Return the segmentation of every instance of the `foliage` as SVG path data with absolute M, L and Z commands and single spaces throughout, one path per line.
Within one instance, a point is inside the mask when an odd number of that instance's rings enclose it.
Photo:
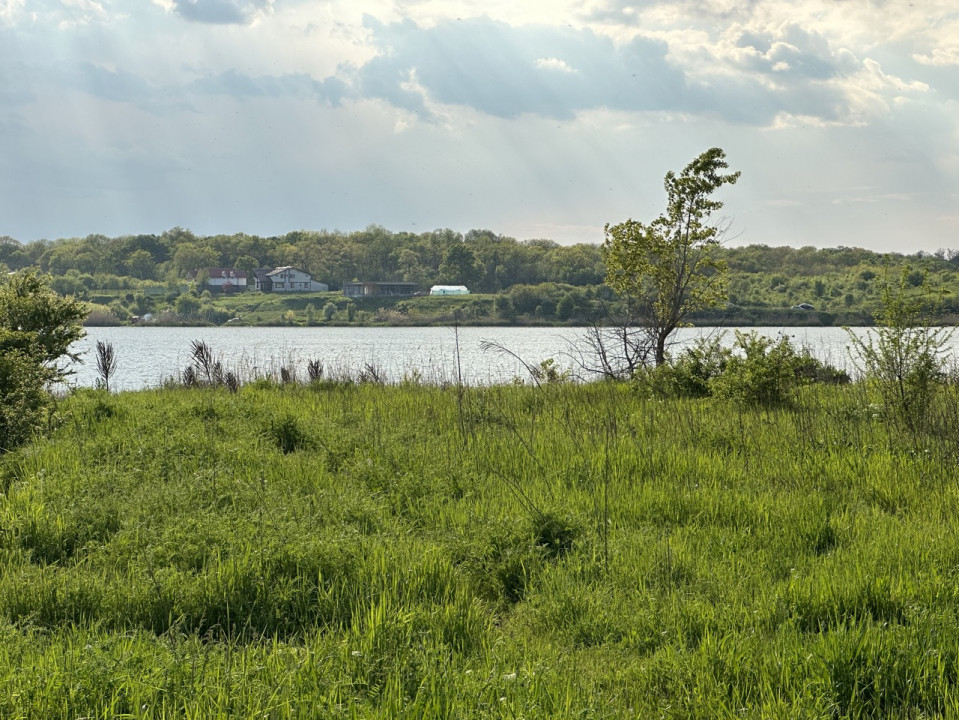
M 877 327 L 867 335 L 848 331 L 852 343 L 850 354 L 858 368 L 879 391 L 886 411 L 891 417 L 902 421 L 913 431 L 922 427 L 938 383 L 942 378 L 946 360 L 946 346 L 952 334 L 951 328 L 933 327 L 930 320 L 935 301 L 921 281 L 919 294 L 910 293 L 909 288 L 916 285 L 913 281 L 914 271 L 904 266 L 897 282 L 890 281 L 888 274 L 883 278 L 882 307 L 876 318 Z
M 60 296 L 50 288 L 49 279 L 31 272 L 22 272 L 6 277 L 0 286 L 0 453 L 25 443 L 42 428 L 53 403 L 48 388 L 68 374 L 56 364 L 62 358 L 79 359 L 70 349 L 70 345 L 83 335 L 82 320 L 87 313 L 83 304 L 73 299 Z
M 201 308 L 201 302 L 199 298 L 189 293 L 185 293 L 178 296 L 175 302 L 175 309 L 178 315 L 185 317 L 193 317 L 197 316 Z
M 724 151 L 713 147 L 698 156 L 677 176 L 671 171 L 666 174 L 664 184 L 667 194 L 667 212 L 647 225 L 631 219 L 605 228 L 604 257 L 607 271 L 606 280 L 629 304 L 628 323 L 640 323 L 651 344 L 656 365 L 665 363 L 667 338 L 694 312 L 717 305 L 726 299 L 725 264 L 716 257 L 715 249 L 721 238 L 721 228 L 710 222 L 711 215 L 722 207 L 722 203 L 711 198 L 722 186 L 737 182 L 740 172 L 722 174 L 728 166 Z
M 569 382 L 572 374 L 570 369 L 562 369 L 556 364 L 555 359 L 550 357 L 541 361 L 538 366 L 531 366 L 531 373 L 532 377 L 536 383 L 546 383 L 553 384 Z
M 352 233 L 297 231 L 267 238 L 246 234 L 199 236 L 177 227 L 160 234 L 108 237 L 101 235 L 19 243 L 11 238 L 0 238 L 0 264 L 15 269 L 35 267 L 52 274 L 56 291 L 112 308 L 118 319 L 149 314 L 159 317 L 184 289 L 182 276 L 208 266 L 234 267 L 250 272 L 255 268 L 294 264 L 336 289 L 350 279 L 410 280 L 425 288 L 439 280 L 442 262 L 452 246 L 468 249 L 482 269 L 482 280 L 470 291 L 501 296 L 515 289 L 523 310 L 496 313 L 501 322 L 557 322 L 583 324 L 603 318 L 598 299 L 606 300 L 610 322 L 631 318 L 627 304 L 603 297 L 605 269 L 601 246 L 593 244 L 561 245 L 545 240 L 518 240 L 487 230 L 472 230 L 463 234 L 444 229 L 416 234 L 372 226 Z M 910 284 L 925 278 L 933 291 L 943 291 L 936 318 L 950 324 L 959 313 L 959 253 L 952 251 L 884 255 L 859 248 L 827 248 L 751 245 L 742 247 L 714 246 L 714 260 L 726 263 L 729 305 L 698 310 L 686 319 L 697 324 L 789 326 L 794 325 L 868 325 L 881 304 L 881 275 L 884 264 L 895 274 L 905 265 L 911 266 Z M 251 324 L 279 324 L 285 311 L 234 311 L 235 307 L 256 304 L 243 292 L 238 297 L 214 296 L 212 304 Z M 413 312 L 401 320 L 405 323 L 429 323 L 428 314 Z M 814 306 L 813 312 L 795 309 L 804 302 Z M 98 322 L 119 322 L 101 313 Z M 326 299 L 311 295 L 317 301 L 317 310 Z M 194 316 L 186 322 L 210 322 Z
M 639 385 L 647 388 L 655 395 L 663 397 L 706 397 L 712 394 L 712 380 L 723 373 L 731 356 L 731 350 L 723 346 L 723 333 L 714 336 L 698 339 L 688 347 L 683 349 L 677 357 L 657 366 L 644 366 L 638 369 L 633 379 Z
M 735 351 L 729 355 L 724 371 L 712 383 L 715 395 L 744 407 L 789 405 L 792 401 L 798 384 L 797 370 L 801 359 L 787 336 L 783 335 L 777 341 L 754 332 L 746 333 L 736 331 Z
M 439 280 L 445 284 L 464 285 L 473 289 L 477 288 L 485 275 L 486 271 L 485 267 L 476 257 L 472 249 L 464 244 L 454 244 L 449 247 L 444 255 L 443 261 L 439 268 Z
M 0 328 L 26 334 L 34 345 L 28 350 L 35 354 L 39 362 L 53 371 L 55 380 L 63 376 L 55 367 L 55 362 L 64 357 L 75 360 L 80 358 L 69 350 L 71 344 L 83 336 L 82 321 L 87 313 L 83 303 L 71 297 L 59 296 L 50 286 L 50 278 L 31 271 L 26 271 L 7 276 L 0 286 Z
M 652 396 L 665 398 L 682 397 L 700 398 L 714 396 L 729 400 L 743 407 L 789 405 L 797 387 L 811 383 L 844 384 L 851 382 L 846 372 L 814 357 L 808 348 L 796 349 L 785 334 L 775 340 L 752 333 L 737 332 L 734 344 L 727 347 L 724 333 L 699 339 L 659 366 L 644 366 L 635 373 L 633 382 Z
M 36 354 L 19 349 L 20 339 L 10 342 L 12 333 L 0 328 L 0 454 L 28 442 L 43 426 L 52 403 L 47 388 L 50 378 L 50 372 L 37 361 Z

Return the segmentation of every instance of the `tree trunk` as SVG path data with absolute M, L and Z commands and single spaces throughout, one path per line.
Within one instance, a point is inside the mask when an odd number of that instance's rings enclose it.
M 665 346 L 668 334 L 659 334 L 656 339 L 655 356 L 655 364 L 657 367 L 665 363 L 666 358 L 665 355 Z

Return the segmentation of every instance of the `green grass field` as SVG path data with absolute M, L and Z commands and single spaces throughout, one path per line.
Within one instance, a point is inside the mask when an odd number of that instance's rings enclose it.
M 715 400 L 648 400 L 625 383 L 474 388 L 328 383 L 280 386 L 259 381 L 238 390 L 170 389 L 118 394 L 83 390 L 62 401 L 52 435 L 0 461 L 0 718 L 912 718 L 959 717 L 959 448 L 956 388 L 941 388 L 932 432 L 911 436 L 883 419 L 861 386 L 803 388 L 795 407 L 744 411 Z

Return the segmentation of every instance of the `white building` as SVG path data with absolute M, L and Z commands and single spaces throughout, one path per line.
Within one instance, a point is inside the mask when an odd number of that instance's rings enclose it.
M 257 290 L 269 292 L 324 292 L 329 290 L 328 285 L 313 280 L 310 274 L 291 266 L 284 266 L 265 273 L 255 272 L 255 284 Z
M 470 293 L 466 286 L 458 285 L 433 285 L 430 291 L 430 295 L 466 295 Z
M 248 277 L 246 272 L 232 268 L 208 268 L 206 272 L 208 276 L 206 283 L 209 288 L 213 291 L 227 292 L 244 291 L 248 288 Z

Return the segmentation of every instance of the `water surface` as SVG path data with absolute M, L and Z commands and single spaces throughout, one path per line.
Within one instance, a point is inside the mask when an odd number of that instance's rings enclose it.
M 455 382 L 458 377 L 471 384 L 501 383 L 530 376 L 524 363 L 535 365 L 550 357 L 561 367 L 582 376 L 578 354 L 586 349 L 584 328 L 464 327 L 456 330 L 444 327 L 320 327 L 298 328 L 276 327 L 113 327 L 87 329 L 88 335 L 73 347 L 83 355 L 83 362 L 75 365 L 70 385 L 94 386 L 97 376 L 93 350 L 98 340 L 112 343 L 119 363 L 112 384 L 114 389 L 127 390 L 155 387 L 183 370 L 190 362 L 190 344 L 195 340 L 205 341 L 228 369 L 238 369 L 245 377 L 278 375 L 280 367 L 291 368 L 303 378 L 307 361 L 320 360 L 328 373 L 357 374 L 369 365 L 390 382 L 414 376 L 433 382 Z M 746 328 L 767 336 L 788 335 L 797 346 L 808 346 L 817 357 L 848 368 L 848 334 L 841 328 L 789 328 Z M 677 347 L 703 336 L 724 332 L 716 328 L 688 328 L 676 332 Z M 484 349 L 484 343 L 494 343 L 510 352 Z M 725 344 L 733 343 L 733 329 L 725 329 Z

